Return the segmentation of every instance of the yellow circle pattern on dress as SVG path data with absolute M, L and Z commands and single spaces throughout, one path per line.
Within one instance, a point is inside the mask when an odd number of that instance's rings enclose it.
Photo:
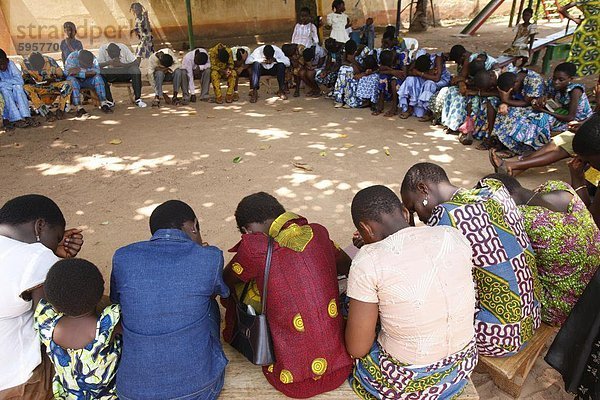
M 293 383 L 293 377 L 292 373 L 288 370 L 283 369 L 280 373 L 280 381 L 284 384 L 289 384 Z
M 274 365 L 272 364 L 270 365 L 269 365 L 267 369 L 269 371 L 267 372 L 273 373 L 273 371 Z
M 327 363 L 326 359 L 322 358 L 317 358 L 315 359 L 314 359 L 311 365 L 312 372 L 316 375 L 320 376 L 324 374 L 326 374 L 325 373 L 327 369 Z
M 300 332 L 304 332 L 305 330 L 303 321 L 300 312 L 293 317 L 293 325 L 296 330 Z
M 238 263 L 234 263 L 232 266 L 232 270 L 238 275 L 242 274 L 243 271 L 243 267 Z
M 336 318 L 338 315 L 338 311 L 336 301 L 337 300 L 333 299 L 329 302 L 328 307 L 328 313 L 331 318 Z

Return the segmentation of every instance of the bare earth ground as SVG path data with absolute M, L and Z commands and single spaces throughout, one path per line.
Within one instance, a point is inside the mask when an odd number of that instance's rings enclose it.
M 442 129 L 418 122 L 413 118 L 406 120 L 371 116 L 368 110 L 335 110 L 330 100 L 301 98 L 282 102 L 262 88 L 258 104 L 248 104 L 246 95 L 248 87 L 241 89 L 243 101 L 229 105 L 198 103 L 188 107 L 152 109 L 138 109 L 131 106 L 123 89 L 117 90 L 115 97 L 119 101 L 114 115 L 104 115 L 95 109 L 88 118 L 64 120 L 41 128 L 0 133 L 0 153 L 2 188 L 2 202 L 24 193 L 42 193 L 55 199 L 65 213 L 69 225 L 84 228 L 86 244 L 79 255 L 99 265 L 108 283 L 112 255 L 119 246 L 149 238 L 148 217 L 155 206 L 169 199 L 180 199 L 189 203 L 199 215 L 204 240 L 225 250 L 233 246 L 239 238 L 233 214 L 238 201 L 245 195 L 262 190 L 276 195 L 286 207 L 326 226 L 334 240 L 341 244 L 349 243 L 353 230 L 349 206 L 355 192 L 378 182 L 397 190 L 405 172 L 413 164 L 420 161 L 435 161 L 446 169 L 455 184 L 470 187 L 491 170 L 486 153 L 460 144 L 454 136 L 445 135 Z M 462 39 L 449 36 L 460 31 L 460 26 L 433 29 L 425 34 L 415 35 L 424 47 L 447 51 L 454 43 L 464 43 L 467 48 L 497 54 L 509 44 L 513 36 L 503 20 L 485 25 L 478 37 Z M 555 399 L 572 398 L 563 391 L 561 377 L 540 358 L 529 376 L 521 399 Z M 568 179 L 568 170 L 562 161 L 552 167 L 529 172 L 521 176 L 522 182 L 530 188 L 548 179 Z M 509 399 L 485 375 L 475 374 L 474 381 L 482 399 Z M 540 28 L 543 35 L 559 30 L 555 25 Z M 293 166 L 302 162 L 309 171 Z M 143 89 L 150 99 L 150 88 Z M 233 163 L 235 157 L 241 157 L 241 162 Z

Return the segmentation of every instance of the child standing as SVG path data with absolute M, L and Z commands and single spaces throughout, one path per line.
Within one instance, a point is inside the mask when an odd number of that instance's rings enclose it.
M 293 34 L 291 43 L 292 43 L 304 46 L 306 49 L 319 44 L 319 39 L 318 35 L 317 28 L 311 21 L 310 10 L 306 7 L 301 7 L 299 18 L 300 22 L 296 24 Z
M 148 59 L 154 52 L 152 31 L 149 20 L 148 13 L 142 5 L 142 4 L 136 2 L 132 4 L 130 10 L 134 15 L 136 19 L 134 29 L 131 30 L 131 34 L 135 33 L 140 41 L 136 50 L 136 57 L 140 60 L 143 58 Z
M 344 1 L 340 0 L 334 0 L 332 4 L 332 10 L 335 11 L 327 15 L 327 24 L 331 26 L 331 30 L 330 37 L 339 43 L 343 45 L 350 39 L 347 29 L 351 27 L 351 23 L 349 18 L 347 14 L 345 14 L 345 5 Z
M 55 399 L 72 398 L 112 400 L 117 398 L 115 387 L 116 372 L 121 352 L 121 337 L 119 333 L 120 305 L 109 305 L 97 315 L 96 308 L 103 295 L 104 281 L 101 273 L 95 265 L 83 259 L 63 259 L 54 264 L 48 272 L 44 286 L 46 298 L 40 300 L 35 312 L 34 326 L 54 366 L 53 392 Z
M 375 37 L 375 31 L 374 22 L 373 18 L 370 17 L 366 19 L 366 22 L 360 30 L 361 34 L 361 44 L 367 46 L 370 50 L 374 49 Z
M 76 39 L 77 31 L 75 24 L 72 22 L 65 22 L 63 26 L 64 32 L 67 37 L 61 41 L 60 45 L 61 55 L 63 66 L 67 58 L 71 53 L 75 51 L 82 50 L 83 48 L 82 42 Z
M 537 24 L 529 22 L 533 16 L 533 8 L 527 8 L 523 11 L 522 16 L 523 22 L 515 27 L 516 35 L 510 47 L 504 51 L 505 54 L 515 56 L 521 60 L 521 64 L 517 66 L 523 66 L 527 63 L 537 30 Z

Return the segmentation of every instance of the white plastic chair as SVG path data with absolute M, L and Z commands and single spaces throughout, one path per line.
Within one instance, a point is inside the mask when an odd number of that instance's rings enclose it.
M 409 59 L 412 60 L 414 55 L 417 51 L 419 48 L 419 43 L 417 39 L 413 38 L 403 38 L 404 43 L 409 53 Z

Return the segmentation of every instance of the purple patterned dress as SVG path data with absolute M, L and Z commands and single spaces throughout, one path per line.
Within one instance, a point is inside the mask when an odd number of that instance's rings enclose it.
M 519 206 L 525 221 L 525 228 L 536 254 L 536 264 L 544 295 L 541 300 L 542 306 L 542 320 L 552 325 L 561 326 L 600 265 L 600 232 L 587 208 L 571 186 L 561 181 L 548 181 L 537 188 L 536 193 L 546 193 L 556 191 L 565 191 L 571 193 L 573 197 L 566 213 L 552 211 L 546 208 L 534 206 Z

